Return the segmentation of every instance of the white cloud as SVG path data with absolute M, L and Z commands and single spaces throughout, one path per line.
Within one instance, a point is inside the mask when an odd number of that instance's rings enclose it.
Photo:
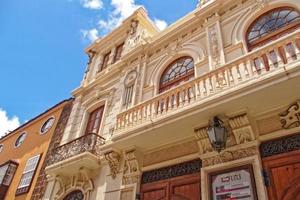
M 155 25 L 160 29 L 158 30 L 163 30 L 168 26 L 166 21 L 158 19 L 155 18 L 154 21 Z
M 105 35 L 121 24 L 123 20 L 124 20 L 132 14 L 136 10 L 141 7 L 143 6 L 141 5 L 136 4 L 135 0 L 111 0 L 112 11 L 108 14 L 106 19 L 102 19 L 98 21 L 97 27 L 90 30 L 82 30 L 83 38 L 87 38 L 91 41 L 95 41 L 99 36 L 100 35 Z M 154 22 L 159 29 L 162 30 L 166 28 L 167 27 L 167 23 L 163 20 L 158 19 L 154 17 Z M 96 0 L 81 0 L 86 2 L 91 1 L 89 2 L 96 1 Z M 100 1 L 101 3 L 101 8 L 103 5 L 102 0 L 97 0 Z
M 122 21 L 131 15 L 134 11 L 140 7 L 142 6 L 135 3 L 135 0 L 111 0 L 111 4 L 114 10 L 113 11 L 110 15 L 109 15 L 107 20 L 100 20 L 98 23 L 100 31 L 105 34 L 105 33 L 109 32 L 115 28 L 116 27 L 120 25 Z
M 91 9 L 101 9 L 103 7 L 103 3 L 102 0 L 81 0 L 81 3 L 83 7 Z
M 1 108 L 0 109 L 0 137 L 3 136 L 10 131 L 14 130 L 15 129 L 20 126 L 20 123 L 18 117 L 14 116 L 11 118 L 10 119 L 7 115 L 7 112 Z
M 97 29 L 93 28 L 94 29 L 86 30 L 81 30 L 81 34 L 82 33 L 84 38 L 90 40 L 92 42 L 99 38 L 99 34 Z

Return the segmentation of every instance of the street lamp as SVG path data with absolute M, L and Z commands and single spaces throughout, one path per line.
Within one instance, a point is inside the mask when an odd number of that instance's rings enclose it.
M 210 122 L 207 132 L 209 139 L 214 150 L 218 151 L 220 153 L 221 150 L 225 149 L 226 145 L 227 137 L 228 133 L 226 129 L 222 120 L 215 116 Z

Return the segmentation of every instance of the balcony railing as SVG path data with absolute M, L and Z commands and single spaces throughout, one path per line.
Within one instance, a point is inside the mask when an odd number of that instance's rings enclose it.
M 165 92 L 130 109 L 117 115 L 117 132 L 125 131 L 129 128 L 139 126 L 147 122 L 157 120 L 165 115 L 180 111 L 184 107 L 207 100 L 235 88 L 241 88 L 246 85 L 253 84 L 253 79 L 256 82 L 272 76 L 273 72 L 279 71 L 283 72 L 289 65 L 300 61 L 300 30 L 283 37 L 267 45 L 249 53 L 235 60 L 190 81 L 175 88 Z
M 78 138 L 54 149 L 50 158 L 47 164 L 48 166 L 80 154 L 87 152 L 89 152 L 97 156 L 100 156 L 100 152 L 99 147 L 105 143 L 105 139 L 97 134 L 91 133 Z

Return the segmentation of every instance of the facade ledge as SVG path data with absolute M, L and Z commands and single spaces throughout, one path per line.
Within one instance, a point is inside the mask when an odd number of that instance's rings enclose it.
M 92 171 L 97 169 L 100 168 L 101 162 L 101 158 L 89 152 L 85 152 L 83 153 L 75 156 L 59 162 L 46 167 L 46 173 L 53 176 L 55 175 L 59 175 L 70 176 L 76 174 L 80 170 L 84 168 Z

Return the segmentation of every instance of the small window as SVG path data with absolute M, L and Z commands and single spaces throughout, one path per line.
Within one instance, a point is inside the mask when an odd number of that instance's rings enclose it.
M 55 119 L 54 117 L 51 117 L 45 121 L 41 128 L 40 133 L 43 134 L 44 134 L 53 126 Z
M 3 151 L 4 147 L 4 145 L 2 144 L 0 144 L 0 153 Z
M 122 55 L 124 44 L 123 42 L 121 45 L 120 45 L 116 48 L 116 52 L 114 58 L 114 62 L 117 62 L 119 59 L 120 61 L 120 59 Z
M 107 68 L 110 56 L 111 52 L 110 52 L 106 54 L 105 54 L 103 58 L 102 64 L 101 64 L 99 72 L 100 71 L 104 70 L 103 69 Z
M 17 195 L 23 194 L 29 191 L 30 187 L 31 184 L 35 173 L 40 159 L 40 153 L 39 155 L 32 157 L 28 159 L 22 175 L 19 185 L 17 189 L 16 194 Z
M 101 123 L 104 110 L 104 106 L 102 106 L 96 109 L 92 112 L 90 113 L 87 124 L 86 131 L 85 133 L 88 134 L 93 133 L 98 134 Z
M 26 132 L 23 132 L 17 139 L 15 143 L 15 147 L 17 147 L 21 146 L 24 142 L 26 138 L 26 134 L 27 136 Z

